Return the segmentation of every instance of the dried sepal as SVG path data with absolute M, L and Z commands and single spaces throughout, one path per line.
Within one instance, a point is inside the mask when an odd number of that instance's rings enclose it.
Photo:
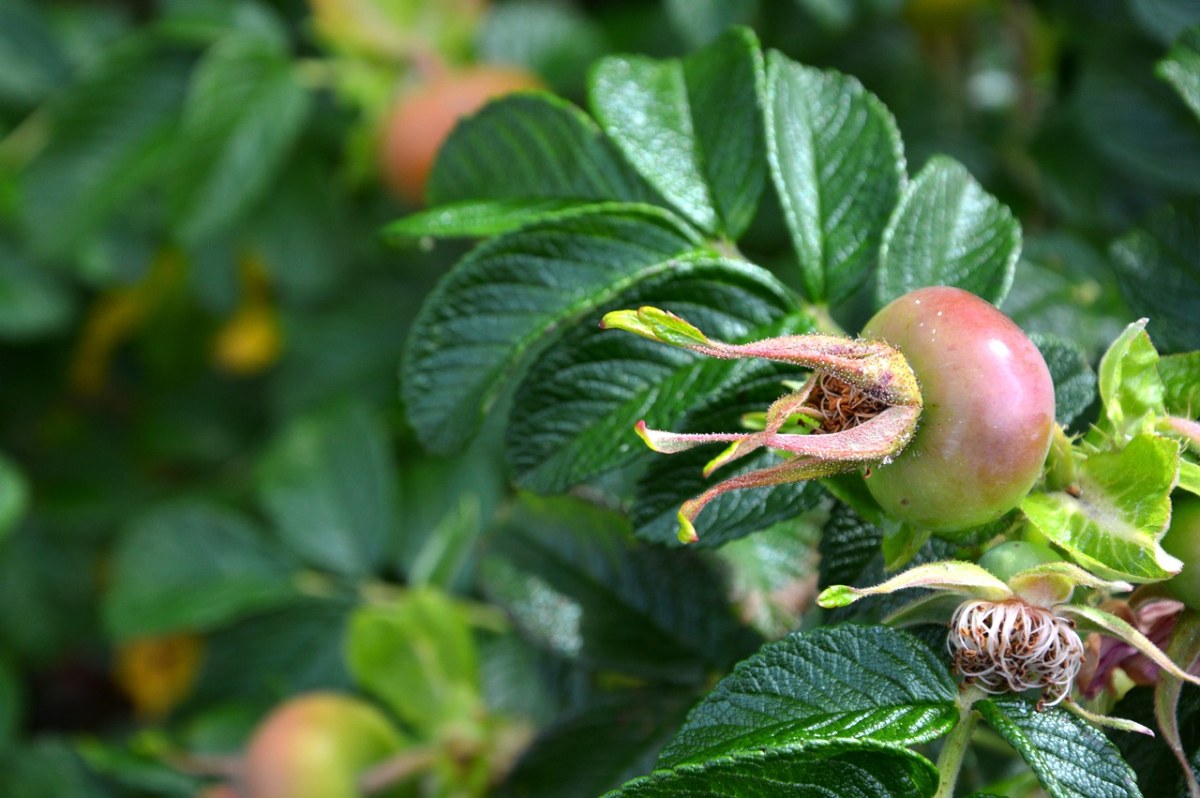
M 910 588 L 924 588 L 944 590 L 963 595 L 996 601 L 1012 598 L 1014 594 L 1005 583 L 978 565 L 964 561 L 941 561 L 913 567 L 873 587 L 864 588 L 842 585 L 830 586 L 817 597 L 818 604 L 825 608 L 843 607 L 868 596 L 886 594 Z

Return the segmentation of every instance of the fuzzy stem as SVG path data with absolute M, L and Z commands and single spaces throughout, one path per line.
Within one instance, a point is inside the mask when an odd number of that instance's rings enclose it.
M 939 782 L 938 789 L 933 798 L 952 798 L 965 755 L 970 746 L 971 738 L 978 721 L 978 716 L 973 709 L 974 704 L 984 696 L 983 691 L 974 686 L 969 686 L 961 692 L 958 701 L 960 712 L 959 722 L 948 735 L 938 756 L 937 767 L 939 774 Z

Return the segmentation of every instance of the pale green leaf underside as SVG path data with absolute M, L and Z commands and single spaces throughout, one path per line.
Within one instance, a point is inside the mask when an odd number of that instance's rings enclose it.
M 1158 369 L 1163 387 L 1163 401 L 1166 412 L 1188 418 L 1200 417 L 1200 350 L 1176 355 L 1161 356 L 1158 362 Z
M 907 187 L 884 232 L 880 255 L 880 268 L 877 286 L 877 304 L 883 305 L 917 288 L 938 285 L 957 286 L 998 305 L 1007 294 L 1021 249 L 1021 228 L 1010 210 L 982 188 L 961 164 L 945 156 L 933 157 Z
M 427 299 L 410 332 L 402 374 L 402 394 L 410 420 L 425 446 L 440 452 L 452 451 L 471 437 L 481 417 L 524 356 L 545 335 L 598 310 L 607 310 L 612 300 L 641 281 L 673 271 L 696 243 L 667 213 L 648 208 L 617 214 L 587 214 L 565 217 L 525 228 L 485 243 L 461 260 Z
M 761 55 L 752 31 L 738 28 L 727 33 L 711 45 L 682 60 L 658 60 L 636 56 L 612 56 L 599 62 L 591 75 L 590 98 L 597 120 L 634 168 L 689 220 L 707 232 L 738 238 L 751 221 L 764 181 L 763 146 L 758 113 L 762 74 Z
M 647 450 L 632 429 L 643 418 L 653 427 L 672 426 L 699 398 L 708 396 L 721 385 L 734 365 L 730 362 L 705 359 L 691 353 L 585 322 L 577 326 L 532 365 L 518 392 L 508 433 L 509 458 L 520 485 L 543 492 L 561 491 L 590 477 L 626 463 Z M 612 301 L 611 308 L 660 306 L 691 320 L 724 341 L 754 338 L 794 307 L 786 289 L 764 270 L 739 261 L 699 259 L 680 263 L 670 272 L 653 278 Z
M 944 734 L 957 722 L 956 688 L 946 669 L 927 647 L 906 633 L 881 626 L 842 625 L 791 636 L 763 647 L 757 655 L 739 664 L 691 713 L 681 730 L 660 756 L 659 766 L 668 768 L 715 759 L 738 752 L 825 739 L 852 739 L 904 745 L 926 742 Z
M 1148 434 L 1135 437 L 1120 451 L 1091 454 L 1080 466 L 1078 474 L 1079 497 L 1064 492 L 1032 493 L 1022 504 L 1022 510 L 1041 532 L 1067 551 L 1081 565 L 1106 578 L 1140 582 L 1156 581 L 1167 578 L 1179 569 L 1181 563 L 1161 548 L 1158 541 L 1165 532 L 1171 509 L 1169 495 L 1176 482 L 1179 459 L 1179 444 L 1167 438 Z
M 798 65 L 775 51 L 769 54 L 765 120 L 768 160 L 798 259 L 806 295 L 815 302 L 837 302 L 848 297 L 863 280 L 876 255 L 889 214 L 898 199 L 904 180 L 904 154 L 898 130 L 890 112 L 853 77 Z
M 765 798 L 784 795 L 796 798 L 928 798 L 934 791 L 938 778 L 936 769 L 930 761 L 904 748 L 851 741 L 830 741 L 802 746 L 781 747 L 766 751 L 747 751 L 698 764 L 683 765 L 671 770 L 659 770 L 607 794 L 604 798 Z
M 1133 771 L 1125 762 L 1116 748 L 1099 730 L 1059 707 L 1038 712 L 1033 703 L 1017 698 L 998 698 L 980 701 L 975 707 L 992 727 L 1019 752 L 1035 773 L 1051 798 L 1141 798 Z
M 1157 369 L 1159 357 L 1145 330 L 1147 321 L 1143 319 L 1128 325 L 1122 333 L 1110 346 L 1101 360 L 1098 372 L 1099 392 L 1108 426 L 1122 441 L 1153 424 L 1154 418 L 1163 411 L 1163 385 Z

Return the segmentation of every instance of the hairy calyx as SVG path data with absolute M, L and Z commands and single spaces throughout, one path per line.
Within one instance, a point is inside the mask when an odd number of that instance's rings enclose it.
M 744 344 L 731 344 L 709 338 L 683 318 L 651 306 L 607 313 L 600 325 L 607 329 L 619 329 L 715 358 L 762 358 L 808 368 L 812 375 L 796 390 L 775 401 L 766 411 L 763 429 L 752 432 L 680 434 L 650 429 L 641 421 L 635 429 L 651 449 L 667 455 L 710 443 L 726 443 L 728 447 L 705 467 L 705 475 L 764 447 L 792 455 L 787 461 L 722 481 L 682 505 L 679 514 L 679 540 L 688 543 L 698 539 L 693 521 L 708 503 L 725 492 L 746 488 L 770 486 L 828 476 L 888 461 L 901 451 L 913 435 L 921 409 L 921 397 L 915 375 L 901 352 L 883 342 L 820 334 L 782 336 Z M 798 417 L 811 419 L 815 434 L 789 432 Z

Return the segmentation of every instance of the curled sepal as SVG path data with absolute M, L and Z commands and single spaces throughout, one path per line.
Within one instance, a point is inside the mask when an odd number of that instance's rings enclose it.
M 1189 798 L 1200 798 L 1200 785 L 1190 764 L 1181 737 L 1177 710 L 1183 682 L 1169 674 L 1162 674 L 1155 688 L 1154 701 L 1155 717 L 1163 736 L 1163 741 L 1172 752 L 1183 770 Z M 1185 669 L 1190 670 L 1200 656 L 1200 613 L 1186 608 L 1179 616 L 1166 651 L 1167 656 L 1182 663 Z
M 1063 703 L 1064 707 L 1074 714 L 1095 725 L 1119 730 L 1139 733 L 1152 737 L 1156 736 L 1151 729 L 1135 721 L 1120 717 L 1110 716 L 1092 712 L 1086 709 L 1068 697 Z
M 1200 677 L 1194 676 L 1184 671 L 1143 634 L 1130 624 L 1114 615 L 1099 609 L 1083 605 L 1062 605 L 1056 609 L 1060 614 L 1072 616 L 1076 620 L 1078 628 L 1084 632 L 1097 632 L 1126 642 L 1174 677 L 1200 685 Z
M 1017 596 L 1034 605 L 1049 608 L 1069 601 L 1075 587 L 1079 586 L 1104 590 L 1111 592 L 1128 592 L 1133 590 L 1133 585 L 1123 581 L 1108 581 L 1100 578 L 1072 563 L 1064 562 L 1051 562 L 1037 565 L 1019 572 L 1009 578 L 1008 583 Z
M 1183 417 L 1167 415 L 1160 419 L 1160 430 L 1169 435 L 1178 438 L 1191 447 L 1195 451 L 1200 451 L 1200 423 Z
M 617 310 L 605 315 L 599 325 L 605 329 L 620 329 L 660 342 L 684 348 L 712 357 L 725 359 L 760 358 L 791 364 L 832 375 L 890 405 L 921 406 L 921 396 L 914 373 L 902 353 L 884 342 L 820 334 L 792 335 L 765 339 L 745 344 L 731 344 L 711 339 L 689 322 L 669 312 L 648 305 L 635 310 Z
M 1002 581 L 978 565 L 963 561 L 942 561 L 914 567 L 878 585 L 866 589 L 843 585 L 830 586 L 819 595 L 817 601 L 820 606 L 828 609 L 846 606 L 862 598 L 874 595 L 887 594 L 910 588 L 926 588 L 944 590 L 991 601 L 1002 601 L 1013 597 L 1013 591 Z

